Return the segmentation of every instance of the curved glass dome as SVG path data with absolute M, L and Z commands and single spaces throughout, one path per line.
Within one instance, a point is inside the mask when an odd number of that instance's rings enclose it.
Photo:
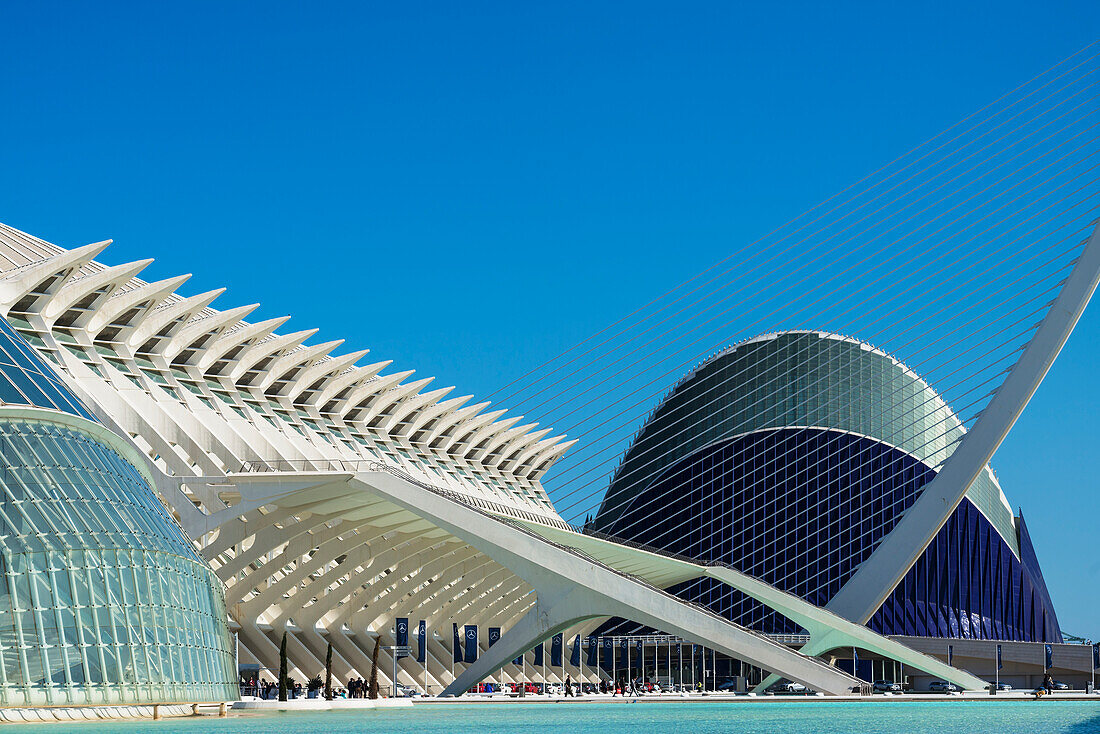
M 0 318 L 0 404 L 33 406 L 57 410 L 92 420 L 96 420 L 88 410 L 68 389 L 52 369 L 39 356 L 34 350 L 11 326 L 5 319 Z
M 126 457 L 121 442 L 101 426 L 13 329 L 0 318 L 0 372 L 4 404 L 0 410 L 0 705 L 72 705 L 232 700 L 238 697 L 233 655 L 221 583 L 150 488 L 147 478 Z
M 880 542 L 934 476 L 965 429 L 942 399 L 911 370 L 881 351 L 853 339 L 817 332 L 786 332 L 751 340 L 717 354 L 680 381 L 652 414 L 624 456 L 589 529 L 706 561 L 723 562 L 818 605 L 826 605 Z M 932 543 L 868 624 L 881 633 L 951 637 L 1060 641 L 1056 617 L 1022 520 L 1018 524 L 988 467 Z M 671 589 L 745 626 L 773 633 L 796 633 L 799 627 L 759 603 L 712 579 L 702 578 Z M 599 634 L 622 634 L 630 630 L 612 623 Z

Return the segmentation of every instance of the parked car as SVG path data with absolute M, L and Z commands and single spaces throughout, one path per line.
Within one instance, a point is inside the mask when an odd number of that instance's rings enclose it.
M 883 680 L 873 682 L 873 691 L 878 692 L 901 692 L 902 688 L 900 684 L 894 682 Z
M 945 681 L 933 681 L 929 686 L 929 690 L 933 692 L 959 692 L 959 687 L 952 683 Z
M 1052 689 L 1057 690 L 1069 690 L 1070 686 L 1063 682 L 1057 681 L 1053 681 Z
M 773 684 L 774 685 L 768 687 L 767 691 L 774 693 L 789 693 L 787 694 L 804 693 L 807 691 L 806 687 L 798 683 L 787 681 Z
M 1009 691 L 1014 690 L 1010 684 L 1003 682 L 990 682 L 987 688 L 991 689 L 996 685 L 996 690 L 1001 691 Z
M 416 697 L 421 695 L 421 692 L 415 687 L 399 683 L 396 686 L 396 697 Z

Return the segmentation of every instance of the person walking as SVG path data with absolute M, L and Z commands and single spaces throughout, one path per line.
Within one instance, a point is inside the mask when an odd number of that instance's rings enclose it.
M 564 686 L 564 692 L 566 697 L 574 697 L 573 689 L 573 685 L 571 679 L 571 675 L 567 674 L 565 679 Z

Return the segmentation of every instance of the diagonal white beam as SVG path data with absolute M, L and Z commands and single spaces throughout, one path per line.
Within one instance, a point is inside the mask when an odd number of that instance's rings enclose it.
M 891 531 L 827 605 L 828 609 L 855 622 L 866 623 L 906 574 L 957 507 L 970 487 L 992 457 L 1040 384 L 1074 328 L 1100 281 L 1100 225 L 1094 224 L 1094 229 L 1057 297 L 1022 354 L 998 390 L 938 473 L 922 490 L 920 495 Z

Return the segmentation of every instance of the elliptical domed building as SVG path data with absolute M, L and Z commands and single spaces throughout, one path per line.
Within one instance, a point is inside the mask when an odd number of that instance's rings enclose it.
M 864 342 L 824 332 L 792 331 L 764 335 L 728 348 L 700 364 L 670 391 L 638 432 L 615 473 L 590 530 L 709 562 L 724 563 L 820 606 L 826 606 L 931 480 L 966 429 L 935 391 L 903 363 Z M 1022 515 L 1016 517 L 988 465 L 921 557 L 869 621 L 871 629 L 886 635 L 1049 642 L 1062 642 L 1056 615 Z M 681 597 L 705 605 L 735 622 L 770 634 L 799 633 L 798 625 L 739 592 L 710 578 L 685 581 L 669 590 Z

